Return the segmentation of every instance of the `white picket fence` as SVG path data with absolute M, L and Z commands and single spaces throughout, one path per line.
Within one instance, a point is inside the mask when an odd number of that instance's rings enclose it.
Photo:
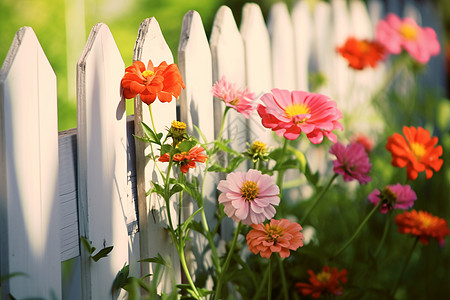
M 120 84 L 125 66 L 111 33 L 105 24 L 98 24 L 93 27 L 77 66 L 78 128 L 58 134 L 57 121 L 56 77 L 32 29 L 24 26 L 17 33 L 0 71 L 0 233 L 1 275 L 23 272 L 26 276 L 16 276 L 2 283 L 3 300 L 10 292 L 15 298 L 40 297 L 48 299 L 115 299 L 126 295 L 111 295 L 111 285 L 118 271 L 126 264 L 130 264 L 131 274 L 137 276 L 153 272 L 151 264 L 138 264 L 137 260 L 163 253 L 176 261 L 176 252 L 169 239 L 161 200 L 154 195 L 146 198 L 145 193 L 158 178 L 155 165 L 147 160 L 148 146 L 134 140 L 132 134 L 142 135 L 141 120 L 150 125 L 148 108 L 139 101 L 135 101 L 135 116 L 127 120 L 124 101 L 121 97 Z M 329 81 L 321 90 L 333 97 L 344 111 L 357 110 L 365 106 L 365 100 L 376 87 L 374 83 L 384 72 L 370 70 L 350 75 L 346 63 L 334 53 L 336 45 L 343 43 L 349 34 L 370 38 L 376 21 L 383 17 L 384 5 L 379 1 L 369 1 L 369 11 L 361 1 L 332 0 L 330 4 L 319 1 L 312 12 L 306 1 L 300 1 L 289 11 L 284 3 L 273 4 L 266 27 L 259 5 L 250 3 L 244 6 L 240 31 L 230 9 L 224 5 L 217 12 L 209 43 L 199 13 L 190 10 L 184 17 L 178 52 L 178 64 L 186 85 L 179 101 L 180 119 L 188 124 L 188 130 L 194 134 L 194 125 L 202 129 L 208 141 L 213 140 L 222 116 L 223 104 L 213 98 L 210 92 L 212 83 L 224 76 L 240 85 L 246 85 L 257 94 L 268 91 L 273 87 L 292 89 L 308 89 L 307 77 L 310 71 L 325 73 Z M 154 17 L 143 21 L 139 29 L 133 60 L 173 63 L 173 56 Z M 241 151 L 247 142 L 256 138 L 270 143 L 271 133 L 261 127 L 256 114 L 248 121 L 232 111 L 229 116 L 226 136 L 233 137 L 232 146 Z M 163 132 L 176 117 L 177 101 L 166 104 L 155 102 L 152 106 L 157 130 Z M 114 249 L 107 258 L 94 263 L 80 243 L 80 236 L 86 237 L 98 249 L 113 245 Z M 61 263 L 77 257 L 82 275 L 75 273 L 75 279 L 62 286 Z M 215 192 L 216 176 L 208 176 L 206 209 L 211 216 L 215 206 Z M 423 10 L 407 3 L 405 11 L 419 19 L 421 11 L 426 11 L 429 20 L 433 20 L 428 3 Z M 348 95 L 352 83 L 361 87 L 365 97 Z M 180 267 L 175 265 L 176 281 L 180 281 Z M 176 216 L 176 204 L 174 200 L 171 208 Z

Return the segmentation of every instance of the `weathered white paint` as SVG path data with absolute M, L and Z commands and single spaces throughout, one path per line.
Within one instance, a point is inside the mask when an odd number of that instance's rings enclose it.
M 270 38 L 260 7 L 254 3 L 246 3 L 243 8 L 242 20 L 240 28 L 241 33 L 244 43 L 246 70 L 246 78 L 247 86 L 258 98 L 254 103 L 257 104 L 261 103 L 260 98 L 264 93 L 270 92 L 272 85 L 273 71 L 272 73 Z M 258 140 L 270 145 L 274 145 L 271 129 L 263 128 L 260 117 L 255 109 L 250 117 L 249 124 L 249 143 Z
M 245 87 L 245 64 L 244 47 L 241 35 L 239 31 L 230 8 L 226 6 L 221 6 L 216 14 L 214 21 L 210 39 L 210 43 L 212 58 L 213 74 L 213 82 L 218 81 L 222 76 L 226 77 L 228 81 L 235 83 L 237 87 Z M 246 147 L 245 143 L 248 139 L 247 133 L 248 123 L 244 117 L 233 109 L 229 110 L 223 136 L 225 139 L 233 137 L 230 144 L 232 148 L 238 151 L 243 151 Z M 218 99 L 214 99 L 214 109 L 216 138 L 219 131 L 223 113 L 225 106 L 223 102 Z
M 333 52 L 333 40 L 331 34 L 331 5 L 323 1 L 320 1 L 315 4 L 314 8 L 312 22 L 313 20 L 313 27 L 312 31 L 313 33 L 311 59 L 311 71 L 320 73 L 325 76 L 326 84 L 320 88 L 318 92 L 328 95 L 332 94 L 332 85 L 333 69 L 332 58 L 331 56 Z
M 279 2 L 274 4 L 271 8 L 268 21 L 268 28 L 271 39 L 272 58 L 273 82 L 273 87 L 284 89 L 292 90 L 296 89 L 296 75 L 295 68 L 296 64 L 294 38 L 294 33 L 290 15 L 288 11 L 287 6 L 284 2 Z
M 128 261 L 128 233 L 126 223 L 127 185 L 127 149 L 125 101 L 121 96 L 120 81 L 124 72 L 124 64 L 110 31 L 106 24 L 97 24 L 92 29 L 86 45 L 77 65 L 78 89 L 77 93 L 78 107 L 78 179 L 80 234 L 90 240 L 97 249 L 101 249 L 107 246 L 114 246 L 113 250 L 107 257 L 95 262 L 89 257 L 89 253 L 81 246 L 81 262 L 83 293 L 83 299 L 106 299 L 117 298 L 111 296 L 111 285 L 117 273 Z
M 163 184 L 162 178 L 155 163 L 145 156 L 151 153 L 150 146 L 136 139 L 136 168 L 138 184 L 138 194 L 140 241 L 141 258 L 155 257 L 159 253 L 170 258 L 173 262 L 178 261 L 176 249 L 167 230 L 168 222 L 164 200 L 155 193 L 146 198 L 145 193 L 152 188 L 152 181 Z M 143 21 L 140 26 L 134 50 L 133 61 L 141 60 L 146 66 L 150 58 L 156 67 L 164 60 L 169 64 L 173 63 L 173 56 L 163 36 L 157 20 L 153 18 L 148 18 Z M 174 100 L 169 103 L 162 103 L 157 99 L 151 106 L 156 131 L 167 135 L 166 128 L 170 128 L 172 120 L 176 120 L 176 101 Z M 143 136 L 141 121 L 152 127 L 152 123 L 148 106 L 140 100 L 138 95 L 135 99 L 135 135 Z M 171 214 L 174 226 L 176 228 L 177 212 L 177 199 L 171 199 Z M 141 263 L 142 276 L 153 272 L 149 263 Z M 178 264 L 174 264 L 176 282 L 180 282 L 180 269 Z M 166 282 L 160 287 L 167 291 L 172 289 L 168 276 Z M 159 169 L 166 174 L 168 163 L 158 163 Z M 155 155 L 159 155 L 157 148 L 153 145 Z
M 187 130 L 190 135 L 195 135 L 201 143 L 211 142 L 214 138 L 213 97 L 211 92 L 212 84 L 212 70 L 211 53 L 209 45 L 200 15 L 195 11 L 189 11 L 184 17 L 178 49 L 178 65 L 186 86 L 180 97 L 180 119 L 187 124 Z M 217 221 L 214 216 L 215 211 L 217 208 L 216 187 L 219 179 L 216 173 L 209 172 L 204 177 L 205 164 L 197 163 L 197 168 L 189 170 L 187 175 L 189 179 L 198 178 L 200 187 L 204 186 L 204 209 L 210 231 L 216 226 Z M 196 232 L 191 232 L 191 247 L 189 247 L 192 257 L 189 269 L 205 271 L 212 267 L 211 254 L 207 240 L 200 234 Z M 184 201 L 184 220 L 198 208 L 194 200 L 185 194 Z M 201 129 L 206 141 L 202 139 L 194 128 L 194 125 Z M 201 223 L 201 217 L 199 213 L 195 219 Z M 212 282 L 210 282 L 210 288 L 212 288 Z
M 61 282 L 59 219 L 60 215 L 58 196 L 58 139 L 57 114 L 56 77 L 31 27 L 23 27 L 17 33 L 0 72 L 0 211 L 0 243 L 1 275 L 17 272 L 22 272 L 28 275 L 14 277 L 2 285 L 2 297 L 6 300 L 8 292 L 18 299 L 30 297 L 61 298 Z

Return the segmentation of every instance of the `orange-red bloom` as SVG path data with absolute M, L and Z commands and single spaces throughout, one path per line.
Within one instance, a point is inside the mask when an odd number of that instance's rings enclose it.
M 343 46 L 337 48 L 337 51 L 349 62 L 349 66 L 357 70 L 362 70 L 369 66 L 376 67 L 379 61 L 384 59 L 385 55 L 385 48 L 379 43 L 375 41 L 365 40 L 359 40 L 353 37 L 349 37 Z
M 147 66 L 147 69 L 142 61 L 136 61 L 130 66 L 125 69 L 125 74 L 121 81 L 124 97 L 128 99 L 133 98 L 139 94 L 142 101 L 148 105 L 149 105 L 155 101 L 156 97 L 162 102 L 171 102 L 173 97 L 178 98 L 181 92 L 181 88 L 185 88 L 182 77 L 176 64 L 172 64 L 168 65 L 164 60 L 158 67 L 154 67 L 152 62 L 150 59 Z
M 195 168 L 197 162 L 204 163 L 208 157 L 208 156 L 204 154 L 205 149 L 200 146 L 196 146 L 192 148 L 187 152 L 183 152 L 179 153 L 173 155 L 173 161 L 180 165 L 180 168 L 183 173 L 187 173 L 190 168 Z M 159 162 L 170 162 L 170 157 L 169 153 L 166 153 L 159 158 Z
M 314 298 L 320 297 L 322 293 L 326 294 L 330 294 L 338 296 L 343 294 L 343 288 L 341 284 L 346 284 L 347 280 L 347 270 L 345 269 L 339 271 L 334 267 L 330 273 L 330 266 L 324 266 L 322 272 L 316 274 L 311 270 L 307 270 L 310 276 L 309 281 L 311 283 L 296 283 L 295 288 L 301 293 L 305 296 L 310 295 Z
M 447 224 L 447 221 L 441 218 L 434 216 L 429 213 L 424 211 L 419 211 L 413 210 L 410 212 L 407 211 L 395 217 L 395 222 L 398 227 L 398 232 L 405 234 L 410 234 L 419 238 L 420 242 L 427 245 L 430 238 L 435 238 L 439 243 L 442 247 L 445 243 L 445 237 L 450 235 L 450 231 Z
M 299 231 L 303 229 L 300 224 L 284 219 L 279 220 L 271 219 L 269 224 L 252 224 L 253 229 L 247 234 L 247 244 L 249 250 L 256 254 L 260 253 L 262 257 L 269 258 L 273 252 L 278 252 L 282 258 L 288 257 L 291 253 L 289 250 L 297 250 L 298 248 L 303 246 L 303 234 Z
M 439 171 L 443 163 L 443 159 L 438 158 L 444 153 L 441 145 L 435 147 L 438 141 L 438 137 L 431 137 L 429 131 L 421 127 L 403 127 L 403 132 L 406 139 L 400 134 L 396 133 L 388 138 L 386 149 L 392 153 L 392 165 L 399 168 L 407 167 L 407 175 L 409 179 L 414 180 L 417 178 L 419 172 L 426 171 L 426 178 L 428 179 L 432 177 L 434 171 Z

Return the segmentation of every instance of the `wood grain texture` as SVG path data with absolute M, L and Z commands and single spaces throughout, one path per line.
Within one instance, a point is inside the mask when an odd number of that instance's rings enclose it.
M 23 27 L 17 33 L 0 73 L 0 142 L 0 170 L 1 228 L 0 232 L 1 244 L 1 275 L 22 271 L 27 276 L 17 276 L 2 284 L 2 296 L 6 299 L 9 292 L 16 298 L 36 297 L 51 298 L 53 294 L 57 298 L 61 297 L 60 237 L 59 232 L 60 225 L 59 221 L 60 213 L 58 202 L 58 139 L 57 116 L 56 77 L 31 27 Z
M 154 257 L 159 253 L 174 262 L 178 260 L 176 249 L 172 243 L 167 229 L 168 221 L 164 200 L 154 192 L 147 197 L 146 192 L 152 188 L 152 182 L 163 183 L 159 170 L 167 173 L 167 163 L 158 163 L 158 167 L 148 156 L 152 151 L 150 146 L 136 139 L 135 147 L 136 151 L 136 167 L 139 217 L 140 241 L 140 254 L 142 258 Z M 153 18 L 148 18 L 141 23 L 135 45 L 133 60 L 141 60 L 146 66 L 150 58 L 156 67 L 164 60 L 169 64 L 173 63 L 173 56 L 163 36 L 157 20 Z M 151 106 L 153 113 L 153 122 L 150 116 L 149 107 L 141 101 L 138 95 L 135 99 L 135 131 L 137 136 L 144 136 L 141 121 L 152 127 L 154 121 L 156 131 L 166 134 L 166 128 L 170 127 L 171 122 L 176 119 L 176 101 L 174 100 L 169 103 L 162 103 L 157 99 Z M 169 207 L 174 224 L 177 219 L 177 213 L 176 200 L 171 198 Z M 170 273 L 165 278 L 159 288 L 166 291 L 171 290 Z M 152 273 L 152 265 L 147 263 L 141 263 L 141 275 Z M 181 275 L 179 265 L 174 263 L 174 274 L 177 284 L 181 279 Z M 159 155 L 154 144 L 155 155 Z
M 81 264 L 83 299 L 101 299 L 116 298 L 120 295 L 111 295 L 111 285 L 117 273 L 128 261 L 128 233 L 126 221 L 127 201 L 127 143 L 125 101 L 121 96 L 120 83 L 125 67 L 117 47 L 108 27 L 104 24 L 98 24 L 93 27 L 84 50 L 77 65 L 78 130 L 77 134 L 78 158 L 78 182 L 80 235 L 86 237 L 98 250 L 108 246 L 114 246 L 113 250 L 107 257 L 95 262 L 90 257 L 85 248 L 81 246 Z

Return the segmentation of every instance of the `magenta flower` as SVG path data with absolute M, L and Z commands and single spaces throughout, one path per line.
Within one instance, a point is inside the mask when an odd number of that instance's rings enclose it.
M 337 159 L 333 161 L 334 167 L 334 172 L 337 174 L 341 174 L 346 182 L 354 179 L 359 181 L 360 184 L 367 184 L 372 179 L 367 175 L 371 168 L 371 163 L 369 162 L 369 158 L 365 150 L 364 146 L 359 143 L 351 143 L 346 147 L 341 143 L 338 142 L 332 146 L 329 152 L 335 155 Z
M 219 98 L 225 102 L 226 106 L 230 107 L 234 109 L 238 112 L 242 114 L 245 118 L 249 119 L 251 113 L 254 111 L 255 107 L 252 101 L 256 98 L 255 94 L 251 92 L 247 89 L 240 89 L 236 88 L 236 85 L 231 83 L 226 80 L 225 76 L 223 76 L 219 81 L 215 83 L 212 89 L 212 92 L 215 97 Z
M 305 91 L 295 91 L 289 92 L 288 90 L 272 89 L 271 93 L 264 94 L 261 99 L 265 106 L 259 103 L 257 110 L 262 119 L 262 125 L 275 131 L 277 135 L 282 136 L 290 140 L 295 140 L 303 131 L 313 144 L 318 144 L 322 142 L 324 135 L 333 142 L 337 142 L 337 136 L 331 132 L 335 129 L 344 129 L 338 120 L 343 117 L 341 111 L 336 107 L 336 103 L 325 96 L 320 94 L 304 92 Z
M 384 214 L 390 210 L 395 209 L 403 209 L 405 210 L 413 206 L 414 202 L 417 198 L 416 194 L 409 185 L 403 185 L 399 184 L 393 185 L 389 185 L 381 192 L 377 189 L 370 193 L 368 197 L 369 201 L 376 206 L 380 202 L 378 201 L 383 201 L 380 208 L 380 212 Z
M 228 217 L 232 218 L 236 222 L 241 221 L 244 225 L 259 224 L 265 221 L 265 219 L 270 219 L 275 215 L 276 211 L 273 205 L 278 205 L 280 201 L 279 194 L 279 188 L 275 183 L 272 177 L 268 175 L 263 175 L 259 170 L 250 169 L 247 173 L 241 172 L 235 172 L 228 174 L 226 179 L 219 182 L 218 188 L 222 193 L 219 197 L 219 203 L 224 204 L 224 210 Z
M 417 61 L 422 64 L 424 64 L 428 62 L 431 56 L 437 55 L 440 51 L 440 45 L 435 31 L 429 27 L 419 27 L 414 20 L 410 18 L 401 19 L 396 15 L 390 12 L 386 17 L 386 18 L 378 22 L 376 30 L 376 40 L 380 43 L 392 54 L 399 54 L 404 49 Z

